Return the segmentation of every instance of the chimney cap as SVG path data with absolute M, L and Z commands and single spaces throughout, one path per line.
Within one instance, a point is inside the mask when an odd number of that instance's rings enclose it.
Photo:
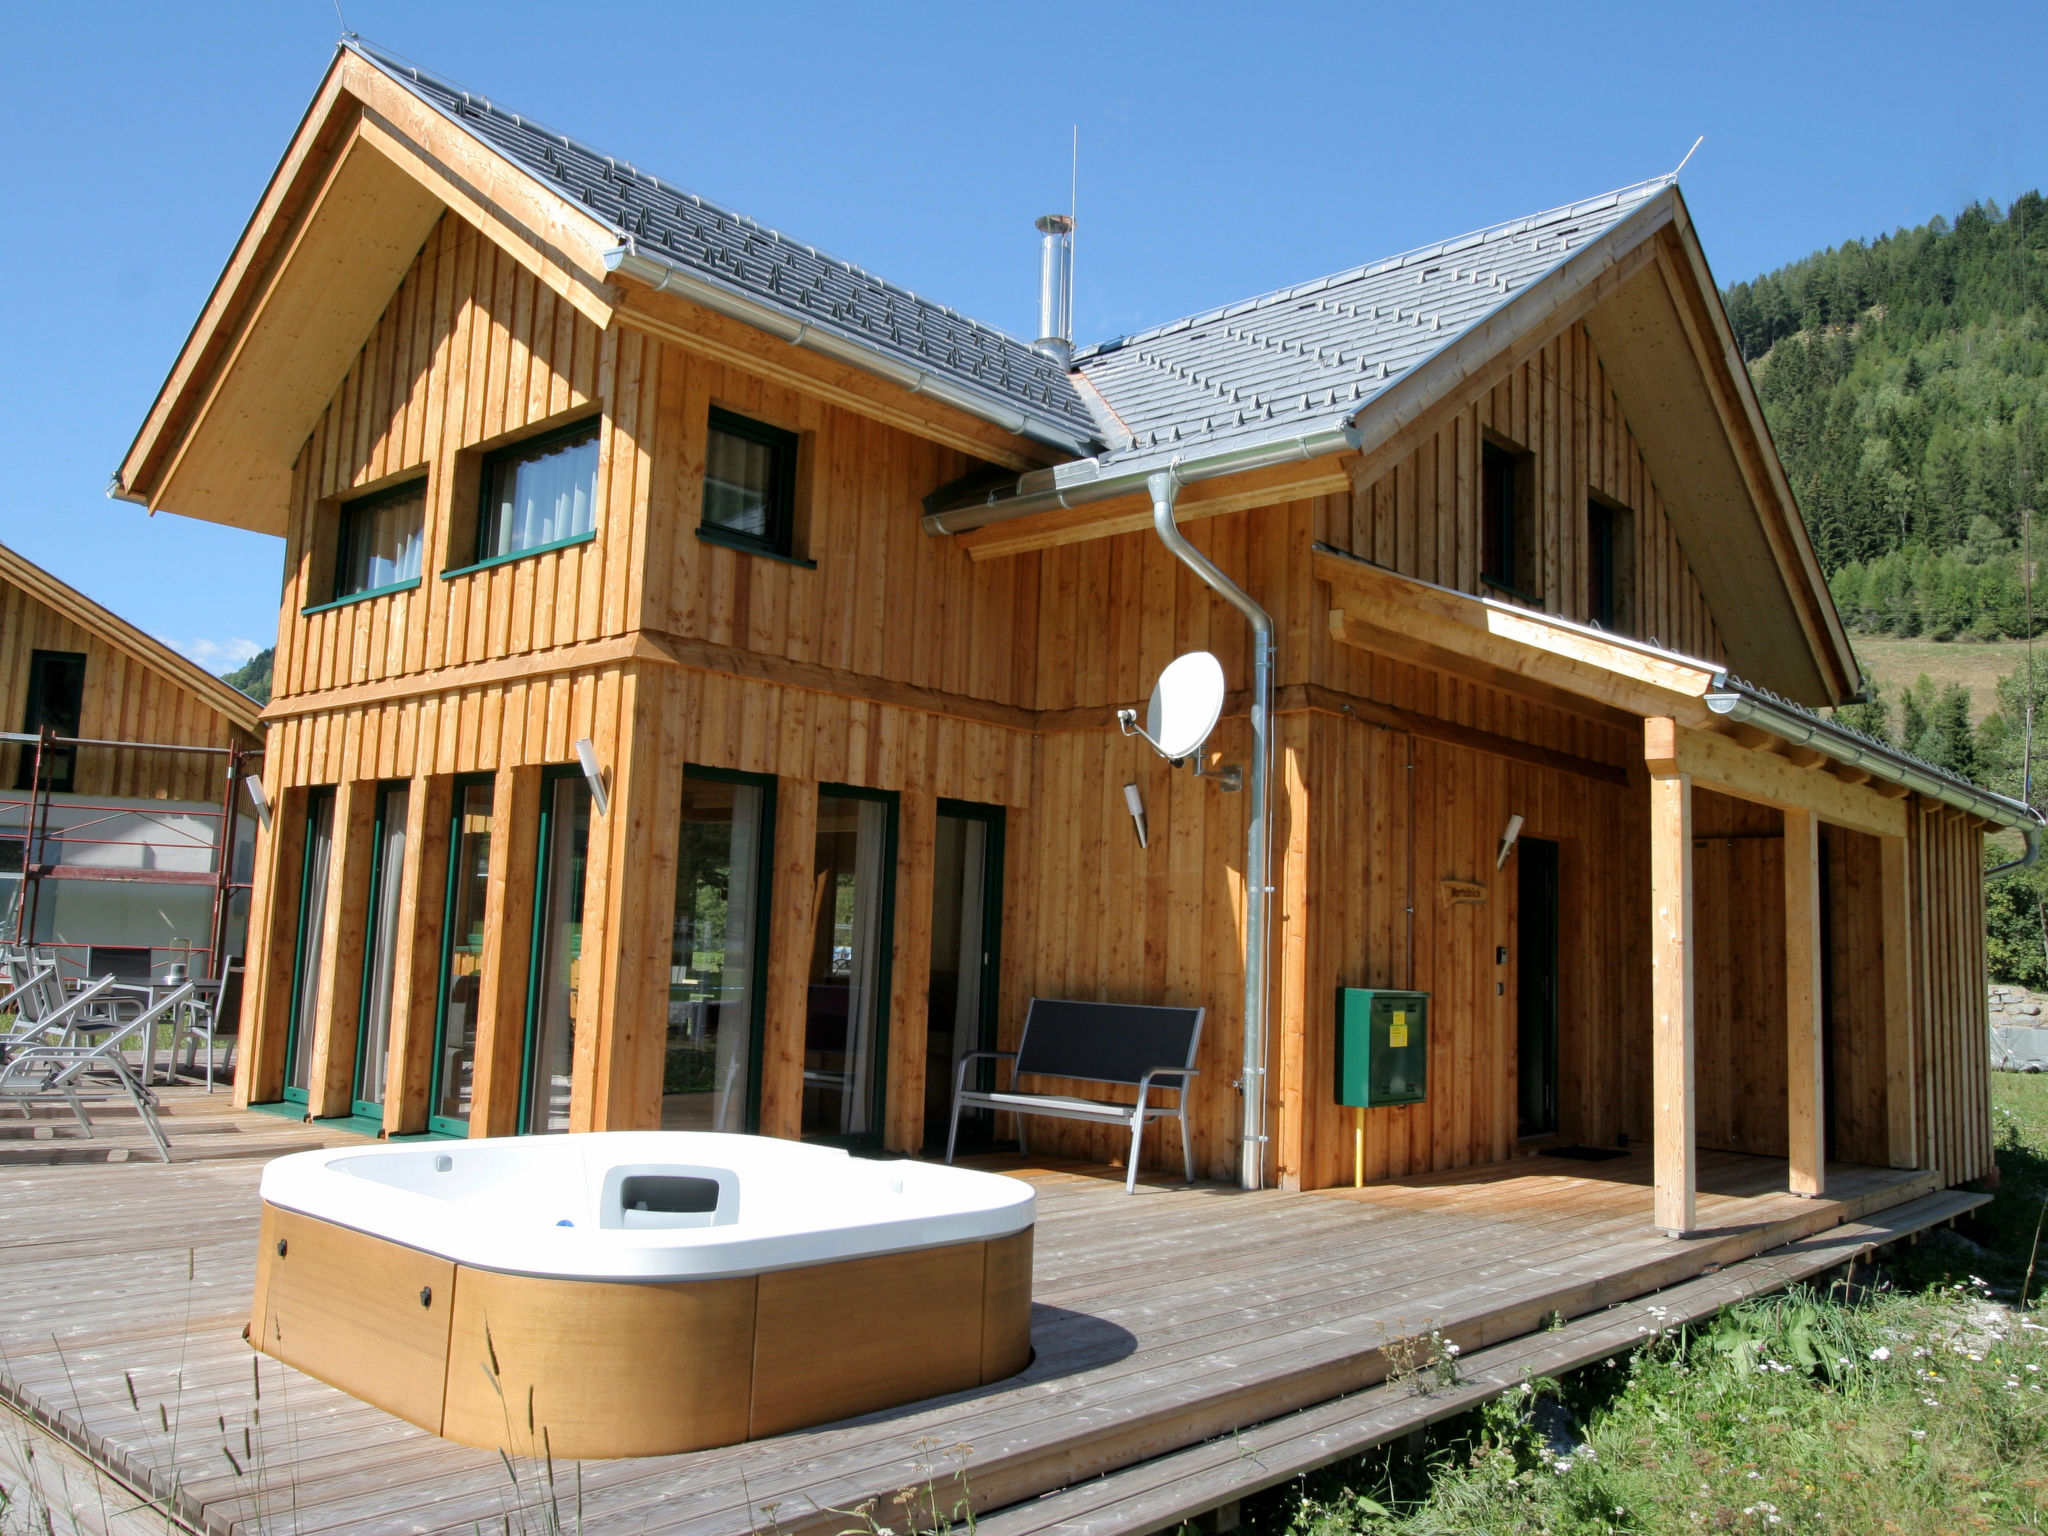
M 1043 234 L 1069 234 L 1076 228 L 1076 221 L 1071 215 L 1049 214 L 1035 219 L 1035 227 Z

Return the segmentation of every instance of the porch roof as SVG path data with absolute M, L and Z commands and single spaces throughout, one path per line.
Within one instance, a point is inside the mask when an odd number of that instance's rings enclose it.
M 1498 598 L 1479 597 L 1405 576 L 1347 552 L 1318 543 L 1314 553 L 1315 573 L 1332 587 L 1331 634 L 1340 641 L 1402 652 L 1428 662 L 1433 657 L 1475 663 L 1578 695 L 1651 722 L 1672 722 L 1662 742 L 1646 732 L 1646 754 L 1747 797 L 1806 806 L 1825 818 L 1852 824 L 1869 820 L 1870 801 L 1918 793 L 1999 826 L 2036 834 L 2045 819 L 2030 807 L 1740 679 L 1715 663 Z

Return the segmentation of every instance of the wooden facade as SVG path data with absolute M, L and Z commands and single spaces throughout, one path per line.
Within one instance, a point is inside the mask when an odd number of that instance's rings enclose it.
M 658 1126 L 674 1061 L 678 864 L 690 784 L 742 783 L 765 804 L 748 1120 L 766 1134 L 803 1134 L 822 1071 L 806 1026 L 824 955 L 874 943 L 876 1146 L 915 1153 L 928 1136 L 938 844 L 969 811 L 1001 830 L 986 1045 L 1012 1042 L 1033 994 L 1206 1006 L 1194 1115 L 1197 1167 L 1215 1177 L 1238 1167 L 1246 799 L 1169 766 L 1113 724 L 1176 653 L 1209 648 L 1237 684 L 1250 668 L 1245 626 L 1150 533 L 1150 512 L 1130 496 L 935 538 L 918 525 L 919 500 L 978 467 L 1043 463 L 1040 445 L 677 297 L 569 260 L 576 211 L 549 245 L 504 210 L 542 193 L 347 54 L 264 206 L 315 228 L 320 165 L 380 165 L 417 238 L 265 486 L 289 488 L 244 517 L 288 536 L 266 785 L 279 817 L 261 848 L 239 1099 L 277 1100 L 294 1070 L 311 1116 L 353 1112 L 386 787 L 405 786 L 405 862 L 393 885 L 385 1132 L 435 1129 L 451 987 L 474 985 L 468 1135 L 533 1129 L 545 811 L 581 740 L 595 748 L 609 807 L 590 817 L 575 952 L 568 1129 Z M 1733 353 L 1715 348 L 1713 295 L 1675 192 L 1636 245 L 1454 374 L 1417 377 L 1410 413 L 1350 452 L 1191 486 L 1181 510 L 1190 539 L 1273 613 L 1278 629 L 1267 1179 L 1303 1189 L 1490 1163 L 1554 1142 L 1657 1147 L 1661 1225 L 1687 1230 L 1699 1148 L 1781 1155 L 1796 1193 L 1831 1157 L 1970 1179 L 1988 1174 L 1980 875 L 1985 818 L 1710 710 L 1736 636 L 1803 634 L 1799 676 L 1854 677 Z M 573 543 L 490 564 L 468 559 L 482 463 L 493 450 L 588 420 L 599 430 L 594 528 Z M 1335 1104 L 1335 989 L 1395 986 L 1430 992 L 1434 1014 L 1426 1101 L 1354 1115 Z M 704 535 L 708 423 L 716 410 L 768 424 L 797 443 L 793 559 L 747 552 Z M 227 494 L 187 465 L 249 460 L 189 395 L 218 345 L 199 337 L 130 458 L 128 494 L 177 510 Z M 1802 596 L 1730 596 L 1725 553 L 1700 543 L 1701 470 L 1663 468 L 1696 400 L 1713 404 L 1713 446 Z M 1497 856 L 1510 816 L 1555 865 L 1555 1061 L 1535 1131 L 1525 1100 L 1520 866 Z M 364 601 L 329 601 L 341 504 L 424 477 L 420 579 Z M 1515 593 L 1481 578 L 1479 497 L 1486 445 L 1521 456 L 1533 557 Z M 885 805 L 848 926 L 837 932 L 826 820 Z M 1686 348 L 1684 389 L 1657 395 L 1630 329 L 1649 283 Z M 459 796 L 489 786 L 488 866 L 461 872 Z M 1109 1160 L 1116 1133 L 1073 1124 L 1032 1130 L 1046 1151 Z M 1251 746 L 1245 696 L 1235 693 L 1205 757 L 1240 764 Z M 1619 565 L 1600 612 L 1587 540 L 1595 504 Z M 457 881 L 475 876 L 481 905 L 454 968 Z M 208 313 L 230 330 L 255 301 L 224 290 Z M 1150 847 L 1134 837 L 1124 787 L 1148 809 Z

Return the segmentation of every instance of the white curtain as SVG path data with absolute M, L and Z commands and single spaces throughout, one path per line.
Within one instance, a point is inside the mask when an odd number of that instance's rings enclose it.
M 852 1136 L 870 1131 L 875 1025 L 877 1014 L 881 951 L 890 915 L 883 910 L 884 862 L 887 851 L 888 807 L 882 802 L 863 799 L 858 802 L 851 970 L 848 1005 L 848 1079 L 842 1102 L 842 1132 Z

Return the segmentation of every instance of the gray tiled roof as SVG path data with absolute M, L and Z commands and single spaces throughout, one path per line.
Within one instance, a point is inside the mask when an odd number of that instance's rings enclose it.
M 1076 367 L 1101 394 L 1130 436 L 1098 459 L 1105 473 L 1147 459 L 1198 455 L 1233 445 L 1340 425 L 1420 363 L 1497 310 L 1575 251 L 1609 230 L 1671 183 L 1663 177 L 1086 348 L 1077 354 Z
M 1057 364 L 1016 339 L 550 130 L 352 38 L 345 45 L 638 248 L 740 296 L 842 335 L 897 361 L 993 397 L 1083 443 L 1100 441 L 1100 430 L 1070 379 Z

